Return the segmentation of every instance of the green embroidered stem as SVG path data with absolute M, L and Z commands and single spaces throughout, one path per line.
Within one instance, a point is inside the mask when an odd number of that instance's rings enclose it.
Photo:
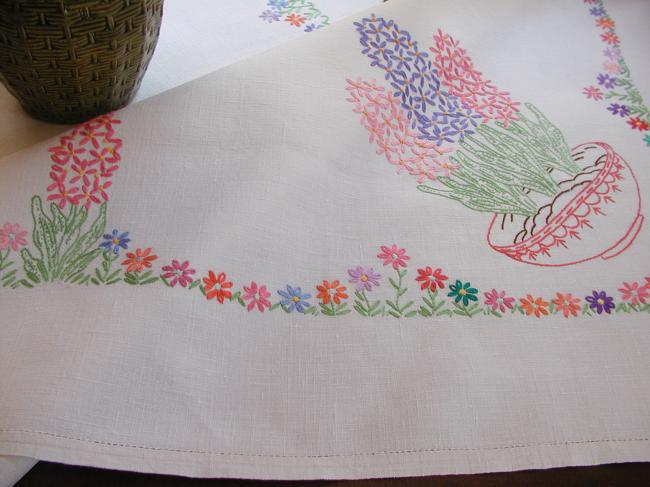
M 452 312 L 445 307 L 445 300 L 442 298 L 437 300 L 438 291 L 433 292 L 427 287 L 427 296 L 423 296 L 422 299 L 425 305 L 420 306 L 419 313 L 422 316 L 428 317 L 443 316 L 443 315 L 452 316 Z
M 361 291 L 356 291 L 355 294 L 356 299 L 355 299 L 353 307 L 357 312 L 363 316 L 368 317 L 375 317 L 383 312 L 383 308 L 380 308 L 381 301 L 377 300 L 371 303 L 367 296 L 366 290 L 362 289 Z
M 411 317 L 417 314 L 417 310 L 407 311 L 413 304 L 413 300 L 400 307 L 400 298 L 407 292 L 407 288 L 402 286 L 403 280 L 407 273 L 407 269 L 401 270 L 395 269 L 398 276 L 398 281 L 396 282 L 393 278 L 389 278 L 389 283 L 395 290 L 396 296 L 394 301 L 386 300 L 386 304 L 389 306 L 388 314 L 396 318 L 407 317 Z
M 337 305 L 331 299 L 329 306 L 322 303 L 319 303 L 320 310 L 323 315 L 330 316 L 335 316 L 348 314 L 352 311 L 347 308 L 347 303 L 344 302 Z
M 112 266 L 119 256 L 113 252 L 103 252 L 102 257 L 103 257 L 101 267 L 94 270 L 94 274 L 89 281 L 96 285 L 113 285 L 121 280 L 120 274 L 122 270 L 118 269 L 112 270 Z
M 458 315 L 465 316 L 471 318 L 475 315 L 481 313 L 482 309 L 478 303 L 474 303 L 467 305 L 462 304 L 453 302 L 454 309 L 453 313 Z

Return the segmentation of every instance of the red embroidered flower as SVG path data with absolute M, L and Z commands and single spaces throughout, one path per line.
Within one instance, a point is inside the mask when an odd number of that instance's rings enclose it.
M 548 315 L 548 311 L 546 308 L 549 304 L 549 302 L 545 301 L 540 297 L 536 298 L 529 294 L 528 294 L 526 298 L 520 298 L 520 303 L 522 308 L 526 313 L 526 315 L 534 315 L 539 318 L 542 315 Z
M 570 314 L 575 317 L 580 309 L 579 303 L 581 299 L 579 297 L 575 297 L 570 293 L 564 294 L 557 292 L 556 295 L 556 299 L 552 300 L 553 304 L 562 312 L 565 318 L 568 318 Z
M 632 127 L 630 128 L 635 129 L 641 131 L 647 131 L 649 127 L 648 123 L 644 120 L 643 120 L 639 117 L 632 117 L 626 122 Z
M 126 272 L 142 272 L 146 268 L 152 268 L 152 262 L 157 259 L 157 256 L 152 254 L 152 247 L 148 247 L 144 249 L 137 248 L 134 253 L 128 252 L 126 253 L 127 257 L 122 263 L 126 268 Z
M 204 288 L 206 292 L 206 299 L 210 300 L 211 299 L 216 298 L 219 303 L 224 303 L 224 300 L 232 298 L 232 293 L 229 289 L 233 286 L 232 282 L 227 280 L 227 275 L 223 272 L 221 272 L 216 276 L 213 271 L 209 271 L 208 276 L 203 278 Z
M 341 301 L 348 298 L 348 296 L 345 292 L 347 288 L 344 286 L 340 286 L 340 281 L 338 280 L 331 281 L 323 280 L 322 285 L 316 285 L 316 289 L 318 290 L 317 299 L 320 299 L 323 304 L 326 305 L 332 301 L 337 305 L 341 303 Z M 335 291 L 332 295 L 331 291 Z
M 428 288 L 434 293 L 438 288 L 443 289 L 445 286 L 444 281 L 448 279 L 447 275 L 442 274 L 442 269 L 437 267 L 434 271 L 429 265 L 423 269 L 416 269 L 419 275 L 416 279 L 416 281 L 420 282 L 421 289 L 424 290 Z
M 619 39 L 617 35 L 613 32 L 610 31 L 603 34 L 601 34 L 601 39 L 608 44 L 613 45 L 615 45 L 619 43 Z
M 401 267 L 407 267 L 406 261 L 410 259 L 410 257 L 406 255 L 406 250 L 403 248 L 398 248 L 394 243 L 391 247 L 385 246 L 380 246 L 382 252 L 376 256 L 383 261 L 384 266 L 391 265 L 396 271 Z

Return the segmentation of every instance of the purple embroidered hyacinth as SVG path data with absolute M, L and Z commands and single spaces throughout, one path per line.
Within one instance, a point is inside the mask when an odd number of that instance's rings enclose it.
M 611 315 L 611 310 L 615 308 L 613 297 L 607 295 L 605 291 L 597 291 L 593 290 L 592 295 L 585 298 L 588 303 L 590 308 L 600 314 L 604 312 Z
M 630 113 L 630 112 L 629 108 L 625 105 L 620 105 L 616 103 L 611 103 L 607 109 L 608 110 L 614 115 L 618 115 L 621 117 L 627 117 Z
M 607 89 L 612 89 L 615 87 L 617 79 L 607 74 L 599 74 L 597 77 L 597 83 Z
M 394 21 L 372 16 L 354 24 L 360 35 L 360 43 L 363 47 L 362 53 L 368 56 L 371 61 L 371 66 L 376 66 L 385 72 L 385 77 L 394 91 L 394 95 L 401 100 L 402 106 L 406 111 L 412 128 L 418 128 L 419 138 L 433 141 L 439 146 L 445 142 L 451 143 L 463 139 L 465 135 L 471 134 L 478 123 L 476 118 L 480 118 L 462 105 L 459 99 L 443 90 L 427 53 L 419 50 L 417 41 L 413 40 L 409 32 L 400 29 Z

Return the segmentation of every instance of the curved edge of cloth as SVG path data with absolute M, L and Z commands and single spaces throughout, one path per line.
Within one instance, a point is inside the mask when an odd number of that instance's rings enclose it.
M 166 450 L 134 445 L 111 444 L 87 439 L 67 438 L 40 432 L 5 432 L 0 443 L 0 450 L 17 455 L 27 455 L 47 461 L 101 468 L 205 478 L 212 477 L 272 480 L 350 479 L 475 473 L 592 465 L 609 463 L 650 461 L 650 438 L 590 440 L 552 443 L 508 445 L 485 448 L 431 449 L 363 453 L 347 455 L 300 456 L 273 456 L 201 451 Z M 33 435 L 39 435 L 39 445 L 33 445 Z
M 15 456 L 4 456 L 0 455 L 0 487 L 12 487 L 37 463 L 37 459 Z

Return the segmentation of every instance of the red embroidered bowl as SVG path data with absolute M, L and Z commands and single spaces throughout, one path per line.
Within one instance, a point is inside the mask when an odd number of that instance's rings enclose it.
M 575 177 L 559 183 L 561 191 L 552 202 L 542 206 L 536 215 L 529 217 L 506 215 L 495 215 L 490 224 L 487 235 L 488 244 L 495 250 L 521 262 L 543 266 L 566 266 L 598 258 L 607 259 L 618 255 L 631 245 L 641 228 L 643 221 L 638 183 L 629 165 L 607 143 L 593 142 L 577 146 L 572 152 L 572 157 L 585 169 Z

